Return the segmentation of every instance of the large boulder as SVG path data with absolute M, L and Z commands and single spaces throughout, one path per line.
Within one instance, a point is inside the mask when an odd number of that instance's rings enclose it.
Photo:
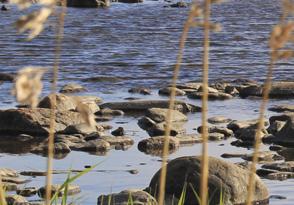
M 54 96 L 56 96 L 56 104 L 55 109 L 59 111 L 64 111 L 75 110 L 77 104 L 75 100 L 69 96 L 62 94 L 57 94 L 55 95 L 51 94 L 45 97 L 39 102 L 38 107 L 41 108 L 46 108 L 51 109 L 52 107 Z
M 110 5 L 110 1 L 108 0 L 67 0 L 67 6 L 70 7 L 84 7 L 88 8 L 105 7 L 109 7 Z
M 132 100 L 134 101 L 117 102 L 113 102 L 105 103 L 100 105 L 100 108 L 108 108 L 114 110 L 121 110 L 125 112 L 144 112 L 150 108 L 169 108 L 169 101 L 167 100 Z M 184 113 L 191 112 L 200 112 L 202 108 L 180 101 L 175 101 L 175 105 L 174 110 L 177 110 Z
M 209 157 L 208 195 L 210 200 L 210 204 L 220 204 L 220 199 L 223 198 L 224 204 L 228 205 L 241 204 L 245 204 L 248 191 L 248 184 L 250 173 L 249 171 L 229 162 L 224 161 L 213 157 Z M 201 165 L 201 157 L 188 156 L 186 157 L 181 157 L 173 160 L 168 163 L 167 168 L 166 188 L 165 190 L 166 196 L 173 196 L 179 199 L 183 191 L 183 187 L 187 184 L 186 190 L 185 205 L 195 205 L 200 203 L 197 198 L 197 194 L 200 195 Z M 259 202 L 268 203 L 269 195 L 268 189 L 258 176 L 254 174 L 254 178 L 256 183 L 253 198 L 254 202 Z M 150 183 L 149 187 L 153 196 L 158 196 L 158 188 L 160 181 L 160 169 L 153 177 Z M 193 189 L 190 187 L 193 186 Z
M 46 135 L 49 133 L 50 123 L 50 109 L 36 108 L 38 109 L 21 108 L 19 109 L 0 110 L 0 133 L 5 134 L 25 134 Z M 58 132 L 64 130 L 67 126 L 82 123 L 83 121 L 79 113 L 68 111 L 64 111 L 60 112 L 56 112 L 56 117 L 54 129 L 54 132 Z

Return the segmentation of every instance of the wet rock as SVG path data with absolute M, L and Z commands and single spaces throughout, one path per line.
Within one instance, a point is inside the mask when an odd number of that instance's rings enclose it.
M 5 197 L 6 199 L 6 201 L 7 205 L 29 205 L 29 203 L 23 196 L 17 195 L 10 195 Z
M 286 104 L 284 105 L 276 105 L 269 108 L 268 110 L 275 112 L 294 112 L 294 105 L 289 105 L 291 104 L 287 105 Z
M 155 137 L 154 137 L 146 139 L 143 140 L 138 143 L 138 149 L 143 152 L 147 152 L 147 153 L 154 150 L 158 150 L 162 151 L 163 149 L 165 138 L 164 136 L 157 136 Z M 176 150 L 178 149 L 180 144 L 179 139 L 178 139 L 174 137 L 169 136 L 169 144 L 168 146 L 169 150 Z
M 152 137 L 156 136 L 160 136 L 165 135 L 166 125 L 166 123 L 164 122 L 156 124 L 155 125 L 150 127 L 147 129 L 146 130 L 149 135 L 150 136 Z M 170 136 L 176 136 L 180 134 L 185 134 L 186 132 L 185 128 L 183 128 L 183 124 L 181 123 L 171 123 L 170 128 Z
M 129 189 L 131 190 L 126 190 L 119 193 L 107 195 L 102 195 L 98 197 L 97 205 L 128 205 L 130 202 L 130 198 L 133 200 L 131 200 L 133 205 L 157 205 L 155 198 L 154 198 L 148 193 L 144 191 L 136 189 Z M 111 199 L 109 204 L 109 200 L 107 199 Z
M 125 132 L 124 134 L 124 128 L 122 127 L 120 127 L 110 133 L 113 135 L 116 136 L 124 136 Z
M 53 149 L 54 155 L 58 158 L 59 158 L 58 155 L 61 154 L 65 154 L 61 156 L 66 156 L 67 154 L 71 152 L 70 146 L 64 142 L 56 142 L 55 144 L 54 142 Z M 48 146 L 46 143 L 34 148 L 31 151 L 31 153 L 45 155 L 43 156 L 47 156 L 48 152 Z
M 154 121 L 158 123 L 162 122 L 167 121 L 166 117 L 169 110 L 168 109 L 158 108 L 151 108 L 147 110 L 146 115 L 148 117 Z M 176 110 L 171 110 L 171 122 L 181 122 L 186 121 L 188 120 L 187 116 Z
M 144 95 L 151 95 L 151 90 L 147 88 L 141 87 L 137 88 L 132 88 L 127 91 L 130 93 L 136 93 Z
M 21 178 L 17 177 L 1 177 L 2 182 L 12 183 L 17 184 L 22 184 L 30 182 L 31 180 Z
M 294 172 L 294 161 L 287 161 L 289 162 L 274 163 L 270 163 L 262 165 L 262 168 L 275 170 L 285 172 Z
M 237 90 L 235 86 L 226 86 L 224 92 L 233 96 L 239 95 L 239 91 Z
M 238 140 L 231 142 L 231 145 L 238 147 L 242 147 L 249 148 L 254 146 L 254 141 L 245 141 L 238 139 Z
M 59 111 L 72 111 L 76 109 L 77 103 L 69 96 L 67 96 L 63 94 L 56 94 L 56 104 L 55 109 Z M 51 109 L 52 107 L 52 105 L 53 99 L 55 95 L 52 94 L 45 97 L 39 102 L 38 107 L 40 108 L 44 108 Z
M 18 171 L 12 170 L 14 169 L 4 168 L 0 168 L 0 177 L 17 177 L 20 175 L 16 172 Z
M 220 204 L 220 196 L 222 193 L 224 204 L 242 204 L 246 201 L 248 181 L 249 181 L 250 172 L 232 163 L 221 160 L 213 157 L 209 157 L 209 165 L 208 188 L 211 204 Z M 201 160 L 201 156 L 196 157 L 180 157 L 169 162 L 167 166 L 167 176 L 165 194 L 179 198 L 186 183 L 191 185 L 198 195 L 200 194 Z M 254 202 L 268 202 L 269 194 L 267 187 L 260 179 L 257 175 L 254 176 L 256 183 L 255 192 L 253 198 Z M 153 196 L 158 196 L 158 186 L 160 178 L 160 169 L 153 177 L 150 183 L 149 187 Z M 186 193 L 186 205 L 192 205 L 199 204 L 194 192 L 189 185 L 187 186 Z
M 258 176 L 266 178 L 268 175 L 273 173 L 277 173 L 277 171 L 268 169 L 258 169 L 257 168 L 256 173 Z
M 140 172 L 137 170 L 129 170 L 128 172 L 131 174 L 138 174 Z
M 258 154 L 258 162 L 260 163 L 265 162 L 269 162 L 279 160 L 283 160 L 284 158 L 282 156 L 278 155 L 274 152 L 270 151 L 260 151 Z M 253 154 L 248 154 L 241 157 L 241 158 L 248 161 L 252 161 L 253 157 Z
M 59 133 L 66 134 L 80 134 L 85 135 L 104 130 L 102 126 L 97 125 L 94 127 L 87 125 L 89 124 L 83 123 L 79 123 L 81 124 L 71 125 L 67 126 L 64 130 Z
M 275 120 L 277 121 L 273 121 L 269 124 L 271 125 L 267 128 L 268 133 L 275 135 L 275 134 L 281 130 L 286 123 L 287 122 L 281 121 Z
M 2 4 L 1 11 L 8 11 L 9 9 L 7 6 L 3 5 Z
M 285 125 L 276 133 L 275 134 L 273 139 L 272 140 L 274 143 L 288 147 L 293 147 L 294 145 L 294 114 L 290 114 L 286 115 L 274 116 L 270 118 L 270 122 L 273 123 L 273 122 L 278 120 L 285 121 Z
M 212 127 L 208 127 L 208 133 L 219 133 L 224 135 L 226 137 L 224 138 L 228 138 L 232 136 L 233 136 L 234 132 L 233 134 L 233 131 L 227 128 L 223 127 L 211 126 Z M 202 128 L 203 130 L 202 126 L 199 126 L 197 129 L 198 133 L 202 133 Z
M 280 151 L 284 149 L 286 149 L 282 146 L 278 145 L 271 145 L 269 148 L 270 151 Z
M 185 145 L 191 145 L 197 143 L 201 143 L 202 141 L 202 140 L 201 136 L 192 134 L 182 134 L 175 136 L 179 141 L 180 145 L 180 146 Z
M 75 83 L 71 83 L 64 85 L 60 90 L 59 92 L 62 93 L 73 93 L 87 91 L 87 89 L 80 85 Z
M 99 97 L 95 96 L 86 96 L 82 95 L 84 96 L 69 96 L 75 101 L 81 102 L 86 104 L 88 103 L 95 102 L 97 105 L 97 103 L 101 103 L 102 101 L 103 100 Z
M 244 141 L 255 141 L 256 133 L 257 133 L 257 129 L 256 125 L 251 125 L 247 127 L 243 127 L 239 129 L 234 133 L 236 138 L 239 139 L 243 140 Z M 266 136 L 268 134 L 266 129 L 262 129 L 260 133 L 260 137 L 262 138 Z
M 208 135 L 208 139 L 211 141 L 219 141 L 225 139 L 225 138 L 224 134 L 220 133 L 209 133 Z
M 14 80 L 14 75 L 13 74 L 5 73 L 0 73 L 0 81 L 4 81 L 13 82 Z
M 294 148 L 287 148 L 283 149 L 279 151 L 278 150 L 278 154 L 284 157 L 285 159 L 285 161 L 294 161 Z
M 206 88 L 208 89 L 208 93 L 220 93 L 218 89 L 211 87 Z M 197 91 L 200 93 L 204 92 L 203 91 L 203 86 L 201 85 L 198 89 Z
M 86 78 L 85 81 L 88 82 L 105 82 L 116 83 L 121 81 L 122 80 L 124 79 L 116 77 L 108 76 L 96 76 L 94 77 Z M 75 0 L 78 1 L 80 0 Z
M 156 125 L 156 122 L 151 119 L 148 117 L 143 117 L 139 119 L 137 124 L 138 124 L 139 127 L 144 130 L 147 130 L 152 127 Z
M 134 101 L 122 102 L 113 102 L 101 104 L 100 106 L 102 109 L 107 108 L 115 110 L 121 110 L 125 112 L 144 112 L 147 110 L 151 108 L 169 108 L 169 101 L 167 100 L 132 100 Z M 183 113 L 192 112 L 200 112 L 202 108 L 180 101 L 176 101 L 175 103 L 175 107 L 174 109 L 179 111 Z
M 243 128 L 249 127 L 252 126 L 256 126 L 256 128 L 258 124 L 258 120 L 248 120 L 240 121 L 234 120 L 228 124 L 227 127 L 229 129 L 233 131 L 234 132 L 236 132 L 238 129 Z M 268 124 L 267 120 L 264 120 L 264 126 L 267 126 Z
M 225 153 L 220 156 L 223 158 L 240 158 L 245 155 L 247 154 L 241 153 Z
M 106 151 L 110 150 L 110 143 L 106 141 L 101 139 L 96 139 L 98 140 L 93 140 L 87 141 L 83 143 L 79 144 L 72 148 L 74 150 L 80 151 L 93 152 L 108 152 Z
M 69 7 L 73 7 L 90 8 L 105 7 L 109 7 L 110 5 L 110 1 L 108 0 L 99 1 L 93 0 L 82 0 L 84 1 L 76 0 L 67 0 L 67 6 Z
M 26 197 L 29 197 L 34 195 L 37 194 L 37 190 L 38 191 L 36 187 L 26 187 L 22 189 L 17 189 L 16 193 L 19 195 Z
M 234 97 L 230 95 L 230 94 L 218 92 L 219 93 L 208 93 L 208 100 L 226 100 L 231 99 Z M 188 98 L 195 99 L 202 99 L 203 94 L 204 93 L 196 91 L 198 92 L 194 92 L 187 94 Z
M 169 6 L 172 8 L 184 8 L 188 7 L 188 4 L 182 1 L 180 2 L 176 2 L 178 3 L 172 4 Z
M 172 92 L 172 88 L 170 87 L 164 87 L 166 88 L 161 88 L 158 93 L 160 94 L 158 95 L 170 96 L 171 92 Z M 186 95 L 185 91 L 181 90 L 182 89 L 175 88 L 175 95 L 178 96 L 182 96 Z
M 4 133 L 13 134 L 30 134 L 39 136 L 42 135 L 48 135 L 49 131 L 50 123 L 50 109 L 46 109 L 40 108 L 34 109 L 23 108 L 19 109 L 0 110 L 0 131 L 3 135 Z M 82 119 L 79 113 L 67 111 L 56 112 L 56 120 L 55 118 L 56 123 L 54 129 L 55 133 L 63 130 L 70 125 L 82 123 Z
M 266 176 L 267 179 L 275 180 L 279 180 L 281 181 L 286 180 L 292 178 L 294 178 L 294 173 L 292 172 L 278 172 L 274 173 L 271 173 Z
M 247 98 L 249 96 L 262 96 L 262 87 L 259 85 L 249 85 L 251 86 L 247 86 L 240 89 L 239 92 L 240 97 L 245 98 Z
M 287 199 L 287 197 L 279 195 L 272 195 L 271 194 L 270 199 L 275 199 L 282 200 Z
M 105 116 L 103 115 L 107 115 L 106 116 L 108 115 L 113 116 L 120 116 L 124 115 L 124 112 L 121 110 L 114 110 L 107 108 L 103 108 L 105 109 L 102 109 L 94 114 L 99 115 Z
M 126 136 L 115 136 L 104 135 L 100 136 L 100 139 L 102 139 L 106 141 L 112 146 L 118 147 L 116 148 L 130 146 L 134 144 L 134 140 L 130 137 Z
M 176 83 L 176 88 L 183 90 L 184 89 L 188 89 L 196 91 L 202 86 L 202 83 L 198 82 L 189 82 L 191 83 L 177 84 Z M 170 86 L 171 88 L 171 85 Z
M 114 118 L 111 116 L 96 116 L 95 119 L 96 122 L 103 122 L 110 121 Z
M 208 122 L 212 124 L 225 123 L 227 123 L 233 120 L 230 119 L 222 116 L 217 116 L 215 117 L 208 118 Z
M 73 185 L 69 184 L 68 186 L 67 195 L 69 196 L 77 194 L 81 192 L 80 187 L 76 185 Z M 63 196 L 64 192 L 64 188 L 60 190 L 61 186 L 62 185 L 52 185 L 51 188 L 51 195 L 53 195 L 57 192 L 58 192 L 58 196 Z M 38 193 L 37 191 L 39 197 L 44 198 L 46 193 L 46 187 L 40 187 L 42 188 L 38 189 Z

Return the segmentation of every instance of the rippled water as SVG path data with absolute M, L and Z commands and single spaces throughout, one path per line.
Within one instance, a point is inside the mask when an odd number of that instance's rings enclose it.
M 149 1 L 145 3 L 129 5 L 116 3 L 107 9 L 82 9 L 68 8 L 65 23 L 65 35 L 62 45 L 61 65 L 59 79 L 59 87 L 68 82 L 76 82 L 82 84 L 90 91 L 86 94 L 100 95 L 105 101 L 120 100 L 131 95 L 126 92 L 129 87 L 143 85 L 155 89 L 170 81 L 177 54 L 179 40 L 188 9 L 163 8 L 166 3 Z M 213 6 L 213 20 L 222 24 L 223 31 L 211 35 L 210 79 L 225 79 L 248 78 L 263 81 L 269 60 L 267 42 L 272 25 L 277 23 L 280 12 L 280 1 L 270 0 L 231 0 L 224 4 Z M 96 204 L 96 197 L 103 193 L 117 192 L 127 188 L 146 188 L 152 176 L 160 166 L 159 157 L 148 156 L 138 151 L 136 144 L 126 151 L 111 151 L 105 156 L 95 156 L 80 152 L 71 152 L 64 160 L 54 160 L 55 169 L 82 169 L 84 165 L 93 164 L 105 160 L 97 169 L 101 170 L 105 169 L 109 172 L 92 172 L 76 182 L 82 186 L 82 204 Z M 54 17 L 50 20 L 41 36 L 30 42 L 24 41 L 25 35 L 17 35 L 13 23 L 20 14 L 13 6 L 9 12 L 0 12 L 0 72 L 15 72 L 22 67 L 30 65 L 49 67 L 53 65 L 54 57 Z M 194 27 L 190 32 L 181 69 L 179 81 L 201 80 L 202 31 Z M 210 102 L 210 116 L 223 115 L 235 119 L 249 119 L 256 118 L 260 101 L 234 99 L 223 102 Z M 18 170 L 28 170 L 45 169 L 45 158 L 29 154 L 20 155 L 3 154 L 0 158 L 0 166 L 14 168 Z M 289 180 L 281 182 L 265 180 L 272 194 L 279 194 L 287 197 L 286 201 L 272 200 L 271 204 L 282 205 L 292 205 L 294 200 L 293 194 L 294 180 Z M 122 126 L 116 123 L 123 121 L 127 122 L 123 126 L 136 142 L 147 137 L 146 133 L 138 128 L 136 117 L 115 118 L 111 123 L 115 127 Z M 293 61 L 280 63 L 276 67 L 274 73 L 274 80 L 294 80 Z M 209 143 L 210 155 L 217 156 L 225 152 L 251 152 L 247 150 L 230 146 L 230 141 Z M 8 108 L 15 106 L 15 101 L 10 95 L 11 83 L 0 84 L 0 108 Z M 185 147 L 169 157 L 174 158 L 179 156 L 199 154 L 201 149 L 200 144 L 189 147 Z M 200 114 L 189 115 L 190 120 L 187 124 L 188 131 L 193 132 L 192 128 L 200 126 Z M 36 177 L 30 185 L 39 185 L 44 183 L 44 177 Z M 49 92 L 49 84 L 50 74 L 46 74 L 44 95 Z M 62 182 L 66 176 L 57 174 L 54 179 L 56 183 Z M 130 169 L 139 169 L 139 175 L 132 175 L 124 171 Z M 102 76 L 109 77 L 95 82 L 86 79 Z M 271 104 L 290 103 L 286 101 L 273 101 Z M 190 101 L 195 104 L 200 104 L 200 101 Z M 155 93 L 151 98 L 159 98 Z M 222 143 L 226 146 L 218 146 Z

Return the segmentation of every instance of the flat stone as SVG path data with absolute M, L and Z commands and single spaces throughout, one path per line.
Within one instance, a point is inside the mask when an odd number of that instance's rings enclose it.
M 165 138 L 164 136 L 156 136 L 158 137 L 154 137 L 146 139 L 143 140 L 138 143 L 138 149 L 143 152 L 147 152 L 150 150 L 160 150 L 162 151 L 163 149 Z M 175 150 L 179 148 L 180 143 L 179 139 L 178 139 L 174 137 L 170 137 L 169 135 L 169 150 Z
M 67 195 L 69 196 L 77 194 L 81 192 L 80 187 L 76 185 L 73 185 L 69 184 L 68 186 Z M 64 188 L 60 190 L 59 190 L 61 186 L 62 185 L 52 185 L 51 188 L 51 192 L 53 196 L 56 192 L 58 192 L 58 196 L 63 196 L 64 192 Z M 38 192 L 39 197 L 44 198 L 45 196 L 46 191 L 46 187 L 42 187 L 38 190 L 37 194 Z
M 230 95 L 230 94 L 218 92 L 219 93 L 208 93 L 208 100 L 226 100 L 231 99 L 234 97 Z M 204 93 L 196 91 L 198 92 L 194 92 L 187 94 L 188 98 L 195 99 L 202 99 L 203 94 Z
M 294 161 L 286 161 L 288 162 L 274 163 L 270 163 L 262 165 L 262 168 L 269 169 L 271 169 L 284 172 L 294 172 Z
M 278 155 L 274 152 L 270 151 L 260 151 L 258 154 L 258 162 L 260 163 L 265 162 L 269 162 L 278 160 L 282 160 L 284 158 Z M 248 154 L 241 157 L 241 158 L 245 160 L 252 161 L 253 157 L 253 154 Z
M 164 87 L 166 88 L 161 88 L 158 93 L 159 93 L 159 95 L 169 96 L 171 95 L 172 89 L 171 87 Z M 175 89 L 175 95 L 178 96 L 182 96 L 186 95 L 186 92 L 180 89 L 176 88 Z
M 222 116 L 218 116 L 214 117 L 208 118 L 208 122 L 212 124 L 227 123 L 233 120 L 230 119 Z
M 17 177 L 20 175 L 17 173 L 18 172 L 12 169 L 6 168 L 0 168 L 0 176 L 3 177 Z
M 148 117 L 154 121 L 158 123 L 162 122 L 167 121 L 167 114 L 169 111 L 168 109 L 158 108 L 151 108 L 147 110 L 146 115 Z M 171 114 L 171 122 L 181 122 L 186 121 L 188 120 L 187 116 L 176 110 L 170 110 Z
M 80 92 L 87 91 L 87 89 L 80 85 L 76 83 L 70 83 L 65 85 L 60 89 L 60 91 L 58 92 L 63 93 L 71 93 Z
M 289 105 L 286 104 L 282 105 L 275 105 L 269 108 L 268 110 L 276 112 L 294 112 L 294 105 Z
M 127 91 L 130 93 L 136 93 L 144 95 L 151 95 L 151 90 L 147 88 L 141 87 L 137 87 L 139 88 L 132 88 Z

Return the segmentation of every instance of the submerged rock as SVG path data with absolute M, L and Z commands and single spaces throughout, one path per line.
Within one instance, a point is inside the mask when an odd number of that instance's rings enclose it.
M 242 204 L 246 202 L 248 181 L 249 181 L 250 171 L 242 168 L 232 163 L 221 160 L 213 157 L 209 157 L 208 194 L 210 198 L 210 204 L 220 204 L 220 196 L 222 195 L 224 204 L 230 205 L 237 204 Z M 165 192 L 167 196 L 173 196 L 179 199 L 181 196 L 185 184 L 189 184 L 186 189 L 185 205 L 192 205 L 199 204 L 198 200 L 190 186 L 192 186 L 198 195 L 200 195 L 201 157 L 180 157 L 169 162 L 167 166 L 167 170 L 166 187 Z M 255 190 L 253 197 L 254 202 L 268 203 L 269 195 L 268 189 L 258 176 L 254 175 L 256 183 Z M 160 177 L 160 169 L 153 177 L 150 183 L 149 188 L 153 196 L 158 196 L 158 189 Z
M 110 1 L 108 0 L 97 1 L 97 0 L 67 0 L 67 6 L 70 7 L 77 7 L 88 8 L 105 7 L 109 7 L 110 5 Z
M 167 100 L 132 100 L 134 101 L 120 102 L 113 102 L 105 103 L 100 105 L 101 108 L 108 108 L 114 110 L 121 110 L 125 112 L 144 112 L 149 109 L 152 108 L 169 108 L 169 101 Z M 202 108 L 180 101 L 176 101 L 175 104 L 174 110 L 177 110 L 184 113 L 191 112 L 200 112 Z
M 130 93 L 136 93 L 144 95 L 151 95 L 151 90 L 147 88 L 141 87 L 137 87 L 139 88 L 132 88 L 127 91 Z
M 132 202 L 131 203 L 133 205 L 157 205 L 157 202 L 155 198 L 154 198 L 148 193 L 144 191 L 136 189 L 129 189 L 131 190 L 126 190 L 119 193 L 112 194 L 108 195 L 102 195 L 98 197 L 97 205 L 128 205 L 130 204 L 130 198 Z

